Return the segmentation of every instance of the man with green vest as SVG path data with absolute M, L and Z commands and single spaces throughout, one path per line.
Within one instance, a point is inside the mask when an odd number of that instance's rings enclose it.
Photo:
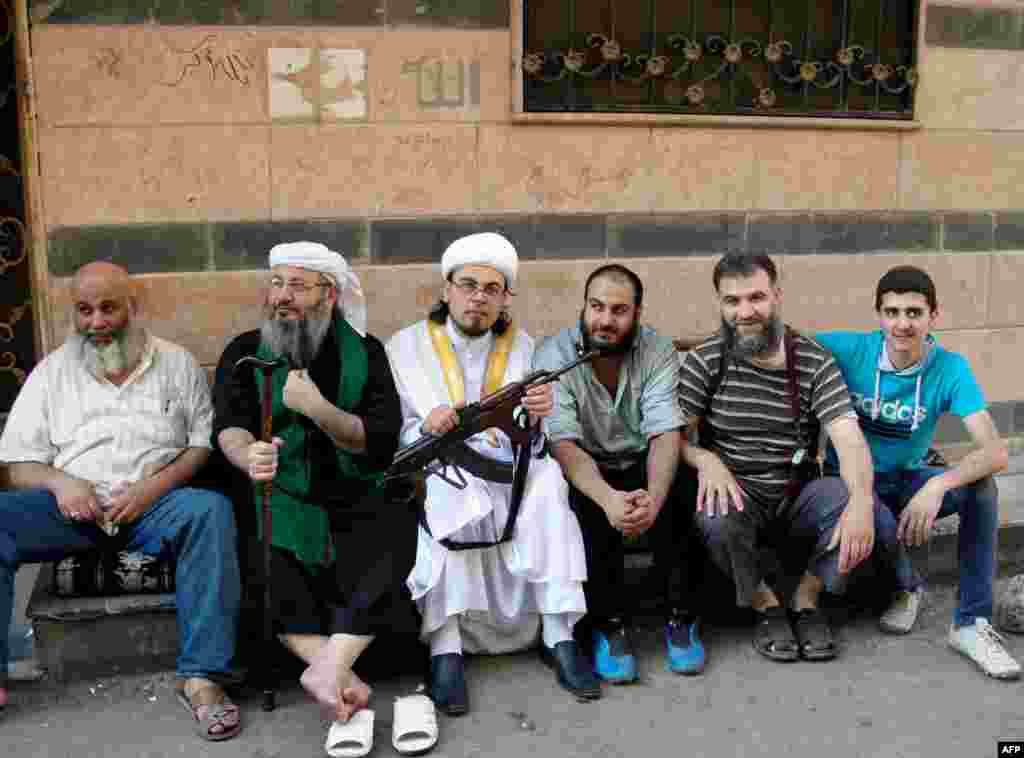
M 382 343 L 365 332 L 366 309 L 358 278 L 339 254 L 316 242 L 295 242 L 272 247 L 264 320 L 260 329 L 244 333 L 230 342 L 220 361 L 214 393 L 214 436 L 226 459 L 254 482 L 258 507 L 264 481 L 272 481 L 271 573 L 272 611 L 278 637 L 287 649 L 309 664 L 300 682 L 334 720 L 327 745 L 372 739 L 371 689 L 353 672 L 353 664 L 379 634 L 408 632 L 411 645 L 416 643 L 417 622 L 405 584 L 416 555 L 417 516 L 407 484 L 381 485 L 381 474 L 396 452 L 402 419 L 400 402 Z M 263 392 L 271 392 L 273 442 L 261 442 Z M 238 360 L 248 356 L 280 363 L 269 375 Z M 427 698 L 421 696 L 414 710 L 429 721 L 435 716 Z

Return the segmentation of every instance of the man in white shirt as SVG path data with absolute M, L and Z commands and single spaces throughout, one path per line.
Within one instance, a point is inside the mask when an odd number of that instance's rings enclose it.
M 0 460 L 8 466 L 13 491 L 0 492 L 0 630 L 9 628 L 14 576 L 20 564 L 54 561 L 98 547 L 129 550 L 175 558 L 180 649 L 175 694 L 191 713 L 198 736 L 215 741 L 231 738 L 241 730 L 240 713 L 215 680 L 230 678 L 240 598 L 235 524 L 231 502 L 220 494 L 187 486 L 210 456 L 213 413 L 205 373 L 187 350 L 150 334 L 135 321 L 139 309 L 127 271 L 112 263 L 100 262 L 84 265 L 75 275 L 72 286 L 75 333 L 35 367 L 17 397 L 0 440 Z M 7 671 L 7 636 L 0 634 L 0 672 Z M 0 706 L 8 696 L 0 680 Z
M 558 465 L 548 456 L 532 458 L 512 540 L 501 541 L 512 507 L 511 466 L 515 452 L 508 436 L 494 428 L 469 438 L 465 457 L 484 459 L 474 472 L 464 471 L 467 486 L 461 490 L 436 475 L 426 480 L 425 518 L 420 529 L 416 563 L 408 584 L 423 616 L 422 637 L 431 647 L 431 694 L 437 706 L 452 716 L 469 710 L 462 653 L 503 653 L 530 647 L 542 636 L 541 657 L 555 669 L 560 685 L 580 698 L 600 698 L 600 684 L 574 642 L 571 629 L 586 611 L 583 587 L 587 572 L 580 528 L 568 505 L 568 487 Z M 442 257 L 443 290 L 441 300 L 427 319 L 398 332 L 388 343 L 387 350 L 402 403 L 402 444 L 410 444 L 424 435 L 443 435 L 460 423 L 457 410 L 528 374 L 535 346 L 529 335 L 511 325 L 507 309 L 519 264 L 515 249 L 503 236 L 483 232 L 454 241 Z M 553 387 L 546 385 L 529 389 L 522 404 L 537 432 L 532 450 L 542 451 L 539 421 L 553 410 Z

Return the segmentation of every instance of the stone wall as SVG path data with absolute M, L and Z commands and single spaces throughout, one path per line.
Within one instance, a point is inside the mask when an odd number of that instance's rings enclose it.
M 371 330 L 382 337 L 420 317 L 439 292 L 436 262 L 448 241 L 471 230 L 498 229 L 514 240 L 526 264 L 515 308 L 529 331 L 547 335 L 576 317 L 586 274 L 603 260 L 623 260 L 649 283 L 646 320 L 678 337 L 703 335 L 717 326 L 709 273 L 715 257 L 728 250 L 769 251 L 782 263 L 787 319 L 801 328 L 872 327 L 872 288 L 885 268 L 911 259 L 932 271 L 940 287 L 942 341 L 970 357 L 1007 433 L 1024 426 L 1023 394 L 1016 383 L 1024 318 L 1015 281 L 1024 268 L 1024 41 L 1022 4 L 929 2 L 923 9 L 915 124 L 825 126 L 819 121 L 766 128 L 752 119 L 562 118 L 539 124 L 517 112 L 514 23 L 519 1 L 426 0 L 355 2 L 120 3 L 70 0 L 33 6 L 32 45 L 45 230 L 54 292 L 47 328 L 51 347 L 66 331 L 66 276 L 84 261 L 106 256 L 145 276 L 149 312 L 165 335 L 188 344 L 211 366 L 229 333 L 255 324 L 260 296 L 258 270 L 275 241 L 319 239 L 346 253 L 360 269 L 370 296 Z

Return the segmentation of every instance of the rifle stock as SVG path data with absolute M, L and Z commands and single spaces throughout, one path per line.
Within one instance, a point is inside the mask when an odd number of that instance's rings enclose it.
M 392 464 L 385 473 L 385 480 L 416 475 L 436 460 L 444 461 L 446 452 L 454 446 L 487 429 L 496 427 L 505 432 L 516 446 L 530 443 L 531 433 L 529 426 L 517 420 L 515 412 L 529 388 L 557 381 L 559 377 L 599 354 L 598 350 L 591 350 L 565 366 L 553 371 L 541 370 L 532 372 L 519 381 L 510 383 L 478 401 L 458 410 L 459 422 L 455 429 L 441 436 L 426 436 L 398 450 Z

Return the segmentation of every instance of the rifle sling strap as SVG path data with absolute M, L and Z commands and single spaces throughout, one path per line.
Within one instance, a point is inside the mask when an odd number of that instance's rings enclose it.
M 488 481 L 506 484 L 514 483 L 514 465 L 494 460 L 478 452 L 463 441 L 454 445 L 444 453 L 449 462 L 477 477 Z
M 448 538 L 439 540 L 440 544 L 450 550 L 457 551 L 495 547 L 512 539 L 515 534 L 515 526 L 517 521 L 528 473 L 530 460 L 532 458 L 531 443 L 515 446 L 516 461 L 513 466 L 496 462 L 486 458 L 462 443 L 459 447 L 463 448 L 479 458 L 486 460 L 488 465 L 512 470 L 512 478 L 495 479 L 477 473 L 457 459 L 465 453 L 461 449 L 452 461 L 472 474 L 488 480 L 512 484 L 511 496 L 507 521 L 499 539 L 495 541 L 476 541 L 462 542 Z M 431 534 L 424 509 L 420 510 L 420 524 L 428 534 Z M 468 456 L 462 460 L 469 460 Z

